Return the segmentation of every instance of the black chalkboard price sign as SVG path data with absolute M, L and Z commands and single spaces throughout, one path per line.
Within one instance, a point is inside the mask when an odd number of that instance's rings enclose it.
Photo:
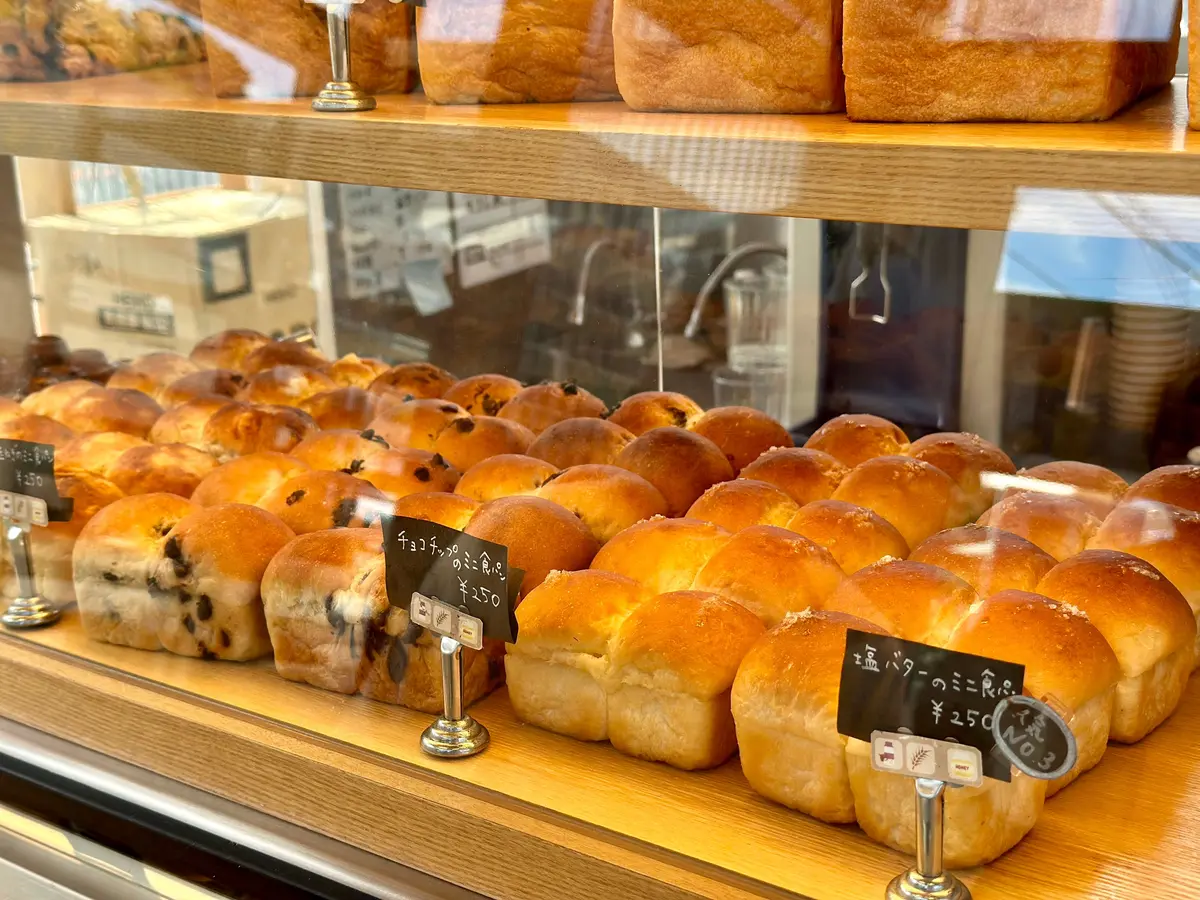
M 515 608 L 523 573 L 508 566 L 508 547 L 474 537 L 437 523 L 406 517 L 384 518 L 386 579 L 389 605 L 408 610 L 416 592 L 483 621 L 483 637 L 515 642 L 517 634 Z
M 0 439 L 0 513 L 3 517 L 37 525 L 44 525 L 51 521 L 69 521 L 73 513 L 73 499 L 59 496 L 54 475 L 54 462 L 55 450 L 54 445 L 9 439 Z
M 996 706 L 1003 699 L 1023 692 L 1024 666 L 881 635 L 849 630 L 841 675 L 838 715 L 838 733 L 870 743 L 874 731 L 895 732 L 960 743 L 979 749 L 984 756 L 984 776 L 1003 781 L 1011 781 L 1011 770 L 1007 760 L 990 752 L 994 746 L 993 725 Z
M 1025 774 L 1042 779 L 1055 779 L 1069 772 L 1077 760 L 1077 743 L 1067 724 L 1048 704 L 1027 696 L 1015 696 L 1004 699 L 997 707 L 992 724 L 995 745 L 1000 754 Z

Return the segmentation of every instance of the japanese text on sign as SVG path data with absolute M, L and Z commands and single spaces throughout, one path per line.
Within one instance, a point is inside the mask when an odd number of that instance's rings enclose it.
M 1062 776 L 1072 768 L 1077 758 L 1077 746 L 1074 736 L 1065 722 L 1049 705 L 1026 696 L 1014 696 L 997 708 L 993 732 L 1002 755 L 1023 772 L 1038 778 L 1051 779 Z
M 0 494 L 3 500 L 1 512 L 4 516 L 40 525 L 53 521 L 70 521 L 73 511 L 73 500 L 60 497 L 54 477 L 54 445 L 0 438 Z

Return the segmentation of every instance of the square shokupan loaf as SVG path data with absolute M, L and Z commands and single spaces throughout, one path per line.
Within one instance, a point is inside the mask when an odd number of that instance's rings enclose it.
M 613 14 L 614 47 L 617 82 L 623 98 L 633 109 L 705 112 L 777 113 L 821 113 L 841 110 L 844 106 L 841 48 L 842 3 L 838 0 L 722 0 L 699 4 L 670 0 L 615 0 Z
M 992 120 L 1065 122 L 1105 120 L 1140 97 L 1168 83 L 1174 75 L 1179 39 L 1180 4 L 1175 0 L 1160 4 L 1147 15 L 1128 15 L 1131 5 L 1093 0 L 845 0 L 844 53 L 848 117 L 858 120 L 925 122 Z

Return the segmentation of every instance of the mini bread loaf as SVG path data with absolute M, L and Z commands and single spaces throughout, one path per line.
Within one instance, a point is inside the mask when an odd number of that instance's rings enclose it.
M 1059 564 L 1040 582 L 1038 593 L 1083 612 L 1101 633 L 1115 652 L 1120 668 L 1114 703 L 1110 703 L 1112 740 L 1136 742 L 1162 723 L 1176 708 L 1195 664 L 1196 618 L 1180 592 L 1153 566 L 1128 554 L 1104 550 L 1089 550 Z
M 239 457 L 219 466 L 202 480 L 191 496 L 192 503 L 202 506 L 213 506 L 225 503 L 236 503 L 257 505 L 263 496 L 282 483 L 310 469 L 307 464 L 283 454 L 274 452 L 262 452 Z
M 622 622 L 650 597 L 639 583 L 614 573 L 595 571 L 552 572 L 540 586 L 529 593 L 517 609 L 518 634 L 516 643 L 507 646 L 506 666 L 508 693 L 515 713 L 522 721 L 582 740 L 599 741 L 608 739 L 608 683 L 611 662 L 610 651 Z
M 344 387 L 311 396 L 300 402 L 298 408 L 310 415 L 321 429 L 351 429 L 360 431 L 366 428 L 378 413 L 378 398 L 361 387 Z
M 147 446 L 147 442 L 139 438 L 120 432 L 99 432 L 77 436 L 55 452 L 55 468 L 56 474 L 67 472 L 88 472 L 106 479 L 109 468 L 124 452 L 132 448 Z
M 104 351 L 94 348 L 81 348 L 70 352 L 67 356 L 66 364 L 70 370 L 71 374 L 79 378 L 86 379 L 98 385 L 103 386 L 116 368 L 108 359 Z
M 63 605 L 76 601 L 73 574 L 73 550 L 81 530 L 100 510 L 121 499 L 124 495 L 115 485 L 98 475 L 80 470 L 56 474 L 55 481 L 59 496 L 73 499 L 72 518 L 66 522 L 51 522 L 45 526 L 32 528 L 29 534 L 29 547 L 36 590 L 43 598 L 55 605 Z M 0 586 L 0 594 L 8 598 L 16 598 L 20 592 L 11 563 L 10 549 L 4 537 L 0 534 L 0 554 L 4 555 L 0 568 L 4 576 Z
M 638 474 L 659 489 L 667 501 L 670 516 L 682 516 L 708 488 L 715 484 L 734 479 L 733 469 L 720 448 L 705 437 L 676 427 L 664 427 L 651 430 L 634 440 L 616 457 L 613 464 Z
M 164 649 L 185 656 L 231 660 L 250 660 L 272 653 L 260 595 L 260 584 L 270 561 L 295 535 L 276 517 L 256 507 L 239 504 L 226 504 L 213 507 L 195 509 L 176 523 L 161 546 L 161 558 L 153 565 L 147 588 L 159 611 L 158 637 Z
M 869 633 L 884 633 L 868 621 L 839 613 L 807 610 L 791 614 L 751 647 L 738 670 L 731 698 L 742 770 L 753 789 L 767 798 L 832 824 L 854 823 L 855 811 L 846 762 L 846 738 L 837 732 L 837 717 L 841 675 L 848 628 Z
M 197 343 L 189 355 L 191 360 L 203 368 L 226 369 L 242 371 L 242 363 L 246 356 L 264 346 L 272 343 L 271 339 L 262 333 L 249 329 L 231 329 L 212 335 Z
M 1011 459 L 1000 448 L 976 435 L 967 433 L 939 433 L 922 437 L 910 445 L 907 455 L 931 464 L 942 470 L 956 482 L 967 501 L 970 519 L 975 520 L 994 504 L 997 493 L 997 486 L 992 475 L 1015 475 L 1016 468 Z
M 829 113 L 845 108 L 841 61 L 842 4 L 828 0 L 789 0 L 785 3 L 757 0 L 742 2 L 723 0 L 694 9 L 664 0 L 615 0 L 613 11 L 615 71 L 622 98 L 635 110 L 722 113 Z
M 271 341 L 248 352 L 236 366 L 223 366 L 227 368 L 235 368 L 249 377 L 277 366 L 295 366 L 318 369 L 328 361 L 318 350 L 295 341 Z
M 163 410 L 153 399 L 140 391 L 93 387 L 91 391 L 79 395 L 62 410 L 58 418 L 65 425 L 79 433 L 91 431 L 122 431 L 145 439 Z
M 186 357 L 171 352 L 155 352 L 138 357 L 127 363 L 120 364 L 106 383 L 110 389 L 136 390 L 153 397 L 161 390 L 181 377 L 195 373 L 201 369 L 198 365 Z
M 639 476 L 620 467 L 605 465 L 580 465 L 549 476 L 535 495 L 560 505 L 580 519 L 601 546 L 627 528 L 651 517 L 666 515 L 667 503 L 657 488 Z
M 56 449 L 66 447 L 75 437 L 75 431 L 56 420 L 43 415 L 21 415 L 0 423 L 0 438 L 35 442 L 53 445 Z
M 599 549 L 596 540 L 579 519 L 557 504 L 537 497 L 505 497 L 485 503 L 480 507 L 464 530 L 469 535 L 507 546 L 509 568 L 518 568 L 525 572 L 520 592 L 522 597 L 542 583 L 552 570 L 570 571 L 588 568 Z
M 204 430 L 211 418 L 219 411 L 232 402 L 227 397 L 213 395 L 192 400 L 170 408 L 159 417 L 151 428 L 148 437 L 153 443 L 181 443 L 201 447 L 204 441 Z
M 719 447 L 730 463 L 736 475 L 765 452 L 777 447 L 791 448 L 794 442 L 787 430 L 775 420 L 761 411 L 747 407 L 730 406 L 712 409 L 693 421 L 689 427 L 691 431 L 709 439 Z
M 454 490 L 460 479 L 460 472 L 444 460 L 440 455 L 418 450 L 400 449 L 383 451 L 369 457 L 352 473 L 373 485 L 393 500 L 413 494 L 429 492 L 449 492 Z
M 232 399 L 246 384 L 245 376 L 232 370 L 224 369 L 204 369 L 180 377 L 157 392 L 156 400 L 166 410 L 194 400 L 221 397 Z
M 445 391 L 443 398 L 462 407 L 468 414 L 477 415 L 496 416 L 507 402 L 523 389 L 524 385 L 517 380 L 507 376 L 496 374 L 480 374 L 460 380 Z
M 621 402 L 607 417 L 608 421 L 625 429 L 636 437 L 656 428 L 671 426 L 685 429 L 704 414 L 703 408 L 685 395 L 672 392 L 648 391 L 632 395 Z
M 746 479 L 737 479 L 712 485 L 690 508 L 685 515 L 689 518 L 711 522 L 734 533 L 755 525 L 771 525 L 783 527 L 796 515 L 800 508 L 789 496 L 777 487 L 763 482 Z
M 637 606 L 622 622 L 611 645 L 608 708 L 608 733 L 611 744 L 623 753 L 689 770 L 716 767 L 736 750 L 736 736 L 729 695 L 740 663 L 765 630 L 758 618 L 740 605 L 700 591 L 682 591 L 658 595 Z
M 907 640 L 944 646 L 954 629 L 979 598 L 971 586 L 956 575 L 931 565 L 905 560 L 892 560 L 870 565 L 847 577 L 822 605 L 823 609 L 850 614 L 874 623 L 889 633 Z
M 308 471 L 295 476 L 280 484 L 262 496 L 257 505 L 280 518 L 296 535 L 337 528 L 371 527 L 378 525 L 382 516 L 391 514 L 393 504 L 384 493 L 365 481 L 342 472 Z
M 871 509 L 896 527 L 910 547 L 915 547 L 936 532 L 963 524 L 968 520 L 967 505 L 962 493 L 952 479 L 941 470 L 922 461 L 899 456 L 884 456 L 869 460 L 852 469 L 835 492 L 833 498 Z
M 1025 490 L 1029 490 L 1071 497 L 1084 503 L 1099 518 L 1103 519 L 1120 501 L 1128 488 L 1127 482 L 1112 471 L 1100 466 L 1075 461 L 1056 461 L 1021 470 L 1018 474 L 1023 481 L 1020 487 L 1014 487 L 1006 496 Z
M 1031 542 L 1057 560 L 1061 561 L 1082 552 L 1101 525 L 1101 520 L 1094 515 L 1086 504 L 1072 498 L 1031 491 L 1026 491 L 1008 497 L 998 503 L 979 518 L 979 524 L 997 528 L 1020 536 Z
M 1121 668 L 1101 623 L 1074 605 L 1029 592 L 1010 590 L 1000 592 L 975 606 L 947 643 L 951 649 L 1025 665 L 1024 692 L 1038 699 L 1046 699 L 1058 706 L 1077 740 L 1078 760 L 1069 773 L 1049 783 L 1046 795 L 1051 796 L 1100 762 L 1109 738 L 1114 698 L 1120 691 Z M 1192 619 L 1180 597 L 1185 621 Z
M 47 386 L 24 398 L 20 403 L 21 408 L 26 414 L 43 416 L 59 419 L 63 410 L 78 397 L 95 389 L 98 385 L 86 380 L 68 380 Z
M 456 419 L 465 418 L 467 414 L 455 404 L 439 399 L 411 399 L 382 409 L 368 426 L 369 430 L 385 439 L 391 447 L 401 448 L 406 447 L 423 450 L 433 451 L 438 435 Z
M 405 517 L 434 522 L 459 531 L 465 529 L 471 518 L 481 505 L 478 501 L 456 494 L 443 492 L 410 493 L 396 501 L 393 514 L 397 517 Z
M 389 450 L 387 444 L 378 439 L 364 437 L 361 432 L 345 429 L 316 432 L 293 447 L 289 455 L 313 469 L 345 472 L 352 475 L 358 474 L 367 460 L 374 455 Z
M 417 17 L 418 49 L 422 86 L 433 103 L 479 103 L 560 102 L 612 99 L 618 98 L 613 66 L 612 0 L 571 0 L 562 3 L 539 0 L 474 0 L 468 8 L 439 4 L 419 9 Z
M 314 368 L 298 366 L 280 365 L 259 372 L 249 377 L 238 395 L 240 401 L 249 403 L 289 405 L 296 406 L 309 397 L 336 389 L 334 380 Z
M 844 580 L 844 573 L 827 550 L 792 532 L 772 526 L 754 526 L 735 534 L 699 571 L 692 585 L 692 589 L 715 594 L 742 605 L 760 618 L 768 628 L 777 625 L 787 614 L 823 604 Z
M 805 448 L 824 452 L 832 456 L 849 468 L 853 468 L 866 461 L 878 457 L 902 455 L 907 453 L 910 443 L 907 436 L 898 426 L 884 418 L 866 414 L 850 414 L 835 417 L 820 427 L 805 444 Z
M 976 524 L 943 531 L 929 538 L 914 549 L 909 557 L 912 561 L 930 564 L 955 574 L 971 585 L 982 598 L 1005 590 L 1033 591 L 1044 576 L 1054 567 L 1056 560 L 1029 541 L 1012 533 Z
M 558 473 L 559 469 L 543 460 L 521 455 L 500 455 L 480 462 L 465 472 L 455 489 L 456 493 L 466 496 L 480 502 L 486 502 L 503 497 L 534 494 L 550 477 Z
M 382 535 L 375 529 L 342 529 L 316 532 L 296 537 L 276 554 L 264 573 L 261 588 L 266 623 L 274 653 L 276 670 L 283 678 L 346 694 L 355 694 L 364 679 L 367 661 L 363 650 L 371 615 L 366 615 L 367 599 L 350 588 L 382 555 Z
M 238 403 L 230 403 L 213 414 L 205 425 L 200 446 L 222 463 L 239 456 L 268 451 L 287 452 L 305 438 L 318 430 L 315 422 L 306 413 L 284 406 L 254 406 Z
M 1174 465 L 1158 468 L 1148 473 L 1133 484 L 1123 496 L 1121 502 L 1125 504 L 1143 502 L 1167 504 L 1195 512 L 1200 512 L 1200 466 L 1188 465 Z
M 906 559 L 910 549 L 901 534 L 891 524 L 871 510 L 838 500 L 819 500 L 804 506 L 783 526 L 827 549 L 845 573 L 849 575 L 880 561 Z
M 600 418 L 585 417 L 567 419 L 550 426 L 535 439 L 525 452 L 529 456 L 544 460 L 561 469 L 588 464 L 611 464 L 625 447 L 634 440 L 634 435 L 620 426 Z
M 5 422 L 26 414 L 18 402 L 6 397 L 0 397 L 0 423 Z
M 457 380 L 454 376 L 445 370 L 429 363 L 406 363 L 388 369 L 373 380 L 368 387 L 370 392 L 378 394 L 392 394 L 420 399 L 440 398 Z
M 482 416 L 471 416 L 452 420 L 437 436 L 432 449 L 459 470 L 464 471 L 490 457 L 507 454 L 524 454 L 536 438 L 531 431 L 518 423 L 494 417 Z
M 571 418 L 590 417 L 600 417 L 607 409 L 599 398 L 572 382 L 557 382 L 535 385 L 524 388 L 509 400 L 499 412 L 497 416 L 523 424 L 537 436 L 554 424 Z
M 816 450 L 801 448 L 775 448 L 767 451 L 743 469 L 738 477 L 744 479 L 752 479 L 774 485 L 784 491 L 801 507 L 813 502 L 831 498 L 850 469 L 829 454 Z
M 731 533 L 717 525 L 690 519 L 655 518 L 630 527 L 609 541 L 597 554 L 591 565 L 592 569 L 614 572 L 634 579 L 654 594 L 690 589 L 698 573 L 708 562 L 732 537 Z
M 188 498 L 204 478 L 216 468 L 216 461 L 208 454 L 184 444 L 151 444 L 128 449 L 107 468 L 107 476 L 125 495 L 165 492 Z
M 370 358 L 363 358 L 351 353 L 321 367 L 320 371 L 335 382 L 338 387 L 365 389 L 378 377 L 391 368 L 381 360 Z

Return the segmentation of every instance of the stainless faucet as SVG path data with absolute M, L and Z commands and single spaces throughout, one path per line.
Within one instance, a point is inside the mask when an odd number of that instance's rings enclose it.
M 582 326 L 585 321 L 588 285 L 590 277 L 590 270 L 595 257 L 599 250 L 606 246 L 616 249 L 618 244 L 611 238 L 600 238 L 593 241 L 586 250 L 579 272 L 575 297 L 568 319 L 569 323 L 576 326 Z
M 712 273 L 700 289 L 688 321 L 684 330 L 684 336 L 691 341 L 700 335 L 704 311 L 711 296 L 733 267 L 748 256 L 762 253 L 775 255 L 787 259 L 787 249 L 781 245 L 762 242 L 749 242 L 730 251 Z

